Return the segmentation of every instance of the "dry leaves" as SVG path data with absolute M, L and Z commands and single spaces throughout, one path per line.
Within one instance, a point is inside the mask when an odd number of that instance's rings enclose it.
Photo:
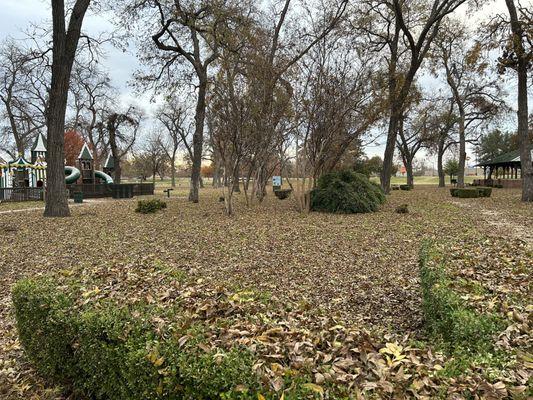
M 258 356 L 254 368 L 265 383 L 282 396 L 286 374 L 299 374 L 311 377 L 305 388 L 318 396 L 328 398 L 330 385 L 342 385 L 357 399 L 374 394 L 383 398 L 433 398 L 437 393 L 451 399 L 461 399 L 466 389 L 476 398 L 502 398 L 524 393 L 531 374 L 531 250 L 519 239 L 495 236 L 490 226 L 452 202 L 447 191 L 430 188 L 394 193 L 382 211 L 374 214 L 345 216 L 318 214 L 302 216 L 294 211 L 290 202 L 271 199 L 249 211 L 239 202 L 234 219 L 225 217 L 215 191 L 207 191 L 203 202 L 195 206 L 183 200 L 170 200 L 168 209 L 157 215 L 135 215 L 133 201 L 114 201 L 73 209 L 73 217 L 66 220 L 43 219 L 37 211 L 0 215 L 3 241 L 0 251 L 0 397 L 10 399 L 61 398 L 58 390 L 45 386 L 24 361 L 10 314 L 10 288 L 18 278 L 53 273 L 60 284 L 63 279 L 79 279 L 83 283 L 78 301 L 85 303 L 110 298 L 121 303 L 147 302 L 166 308 L 179 306 L 180 310 L 174 317 L 160 316 L 152 321 L 156 332 L 163 332 L 170 323 L 185 326 L 196 321 L 209 327 L 206 351 L 240 345 L 248 347 Z M 500 348 L 517 354 L 515 363 L 490 381 L 478 370 L 456 379 L 444 379 L 439 374 L 448 359 L 427 346 L 414 347 L 413 340 L 423 338 L 416 258 L 422 238 L 437 238 L 451 258 L 458 289 L 469 303 L 481 310 L 494 310 L 509 318 L 509 326 L 498 338 Z M 479 206 L 508 211 L 509 191 L 499 191 Z M 511 220 L 533 230 L 527 212 L 533 209 L 521 207 Z M 394 212 L 396 205 L 408 202 L 411 214 L 401 215 Z M 155 352 L 150 360 L 155 364 L 164 362 Z M 182 346 L 191 338 L 185 335 L 178 340 Z

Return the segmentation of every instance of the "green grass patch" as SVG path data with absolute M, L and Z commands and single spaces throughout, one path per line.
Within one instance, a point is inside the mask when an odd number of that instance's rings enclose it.
M 452 288 L 451 281 L 446 271 L 445 259 L 430 242 L 425 242 L 421 250 L 419 261 L 422 292 L 422 306 L 428 337 L 441 349 L 453 357 L 450 365 L 446 367 L 443 373 L 453 375 L 463 372 L 473 363 L 480 362 L 492 364 L 497 367 L 504 363 L 505 356 L 497 353 L 494 347 L 494 339 L 496 334 L 505 328 L 505 322 L 498 315 L 489 313 L 480 313 L 468 306 Z M 480 285 L 474 285 L 479 292 Z

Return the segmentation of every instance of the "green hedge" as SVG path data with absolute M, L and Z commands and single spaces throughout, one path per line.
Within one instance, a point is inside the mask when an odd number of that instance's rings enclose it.
M 283 200 L 288 198 L 292 192 L 292 189 L 278 189 L 273 192 L 278 199 Z
M 324 175 L 317 181 L 317 188 L 311 192 L 311 209 L 315 211 L 320 211 L 334 213 L 364 213 L 377 211 L 381 204 L 385 203 L 385 196 L 381 188 L 376 184 L 372 182 L 364 175 L 348 170 L 332 172 Z
M 167 203 L 159 199 L 151 199 L 149 200 L 139 200 L 138 203 L 137 207 L 135 211 L 143 214 L 154 213 L 162 209 L 168 208 L 167 207 Z
M 490 197 L 492 193 L 492 188 L 490 187 L 485 187 L 479 186 L 475 188 L 478 190 L 480 198 L 481 197 Z
M 475 186 L 477 187 L 457 188 L 451 188 L 450 191 L 452 197 L 467 198 L 490 197 L 492 192 L 492 188 L 487 187 Z
M 180 346 L 176 332 L 156 333 L 150 322 L 154 314 L 148 306 L 140 306 L 134 310 L 110 304 L 100 304 L 98 308 L 78 309 L 68 291 L 59 290 L 50 280 L 23 280 L 14 287 L 13 296 L 18 332 L 26 354 L 38 371 L 46 378 L 70 387 L 74 393 L 90 398 L 115 400 L 154 399 L 232 399 L 257 398 L 257 391 L 261 386 L 252 370 L 253 360 L 251 353 L 245 349 L 236 347 L 230 350 L 204 351 L 198 345 L 203 339 L 201 333 L 195 333 L 192 339 Z
M 489 314 L 481 314 L 468 307 L 458 294 L 451 287 L 451 282 L 446 273 L 443 257 L 435 250 L 431 243 L 425 242 L 421 250 L 419 259 L 420 279 L 422 290 L 422 307 L 426 326 L 430 336 L 442 342 L 448 350 L 472 354 L 481 352 L 493 350 L 493 336 L 504 327 L 502 320 L 495 315 Z

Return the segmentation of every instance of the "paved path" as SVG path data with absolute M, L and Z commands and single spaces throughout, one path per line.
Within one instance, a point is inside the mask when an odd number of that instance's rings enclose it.
M 17 209 L 2 211 L 0 211 L 0 215 L 4 214 L 8 214 L 24 212 L 29 211 L 37 211 L 41 210 L 41 211 L 45 209 L 44 205 L 43 207 L 36 207 Z M 101 203 L 105 201 L 106 200 L 84 200 L 84 202 L 80 204 L 76 203 L 70 203 L 69 201 L 69 207 L 75 207 L 89 205 L 97 203 Z

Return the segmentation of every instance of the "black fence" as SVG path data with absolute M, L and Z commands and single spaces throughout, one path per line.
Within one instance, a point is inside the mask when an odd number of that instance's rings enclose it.
M 75 192 L 76 193 L 82 192 L 84 198 L 103 198 L 107 197 L 122 198 L 127 198 L 132 196 L 150 195 L 154 195 L 154 185 L 151 183 L 137 183 L 135 184 L 77 184 L 67 185 L 71 198 L 73 198 Z
M 147 195 L 153 195 L 155 186 L 153 183 L 139 183 L 137 184 L 133 184 L 133 194 L 134 196 Z
M 43 200 L 44 193 L 42 188 L 31 188 L 24 187 L 20 188 L 0 188 L 0 201 L 11 202 L 36 201 L 40 201 Z
M 69 191 L 70 198 L 74 198 L 74 193 L 82 192 L 84 198 L 98 198 L 111 197 L 112 193 L 109 185 L 103 184 L 72 184 L 66 186 Z

